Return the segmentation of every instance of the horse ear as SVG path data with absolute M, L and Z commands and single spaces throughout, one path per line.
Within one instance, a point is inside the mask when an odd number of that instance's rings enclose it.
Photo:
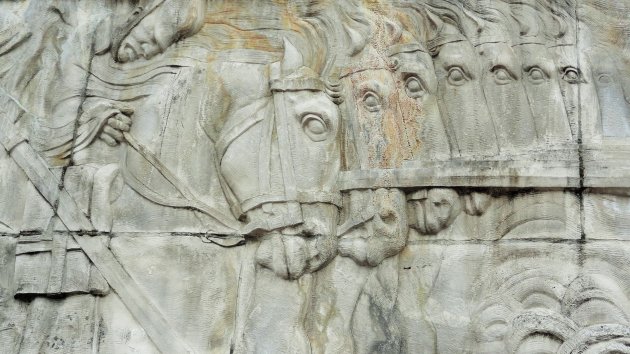
M 389 19 L 385 19 L 385 27 L 387 35 L 388 43 L 386 44 L 390 45 L 395 43 L 398 42 L 402 35 L 403 31 L 402 27 L 397 23 Z
M 281 62 L 281 69 L 283 73 L 289 73 L 294 71 L 305 65 L 304 64 L 304 60 L 302 55 L 294 45 L 285 37 L 284 39 L 284 53 L 283 58 Z
M 349 56 L 353 56 L 360 52 L 367 44 L 367 36 L 363 35 L 357 30 L 351 27 L 344 23 L 343 28 L 345 33 L 349 40 Z
M 429 10 L 426 10 L 425 13 L 427 21 L 426 24 L 428 30 L 427 33 L 430 33 L 429 38 L 432 38 L 438 35 L 441 31 L 444 25 L 444 23 L 440 17 L 436 14 Z

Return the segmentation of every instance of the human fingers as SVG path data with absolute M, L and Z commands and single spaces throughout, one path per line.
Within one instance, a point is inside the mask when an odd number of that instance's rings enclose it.
M 130 125 L 116 118 L 109 118 L 108 121 L 108 125 L 117 130 L 122 131 L 129 131 L 130 127 Z
M 131 125 L 132 121 L 132 119 L 127 115 L 123 113 L 118 113 L 115 118 L 120 121 L 128 125 Z
M 105 133 L 104 133 L 100 135 L 100 138 L 108 145 L 113 147 L 117 145 L 118 143 L 114 138 L 109 135 Z
M 118 107 L 120 111 L 121 112 L 125 115 L 128 116 L 132 115 L 134 113 L 134 109 L 130 106 L 126 105 L 122 105 Z
M 103 130 L 103 132 L 109 135 L 113 138 L 119 142 L 120 142 L 124 141 L 124 137 L 122 133 L 122 132 L 119 131 L 108 125 L 106 125 Z

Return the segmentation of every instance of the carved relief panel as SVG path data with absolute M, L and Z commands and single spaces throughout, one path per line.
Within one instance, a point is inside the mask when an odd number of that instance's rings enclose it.
M 192 0 L 40 1 L 0 1 L 0 313 L 0 348 L 7 352 L 318 353 L 382 352 L 435 353 L 628 352 L 628 237 L 630 100 L 628 38 L 630 2 L 625 1 L 565 0 L 358 0 L 232 1 Z

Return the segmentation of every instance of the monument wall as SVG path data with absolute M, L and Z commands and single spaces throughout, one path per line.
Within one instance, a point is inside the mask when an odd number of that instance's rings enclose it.
M 0 0 L 0 353 L 630 353 L 630 0 L 617 0 Z

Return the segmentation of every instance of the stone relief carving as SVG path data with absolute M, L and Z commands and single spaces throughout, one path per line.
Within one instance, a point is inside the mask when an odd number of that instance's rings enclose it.
M 1 352 L 324 353 L 410 352 L 417 353 L 629 353 L 628 238 L 630 98 L 628 81 L 628 1 L 562 0 L 462 0 L 296 1 L 124 0 L 98 2 L 21 0 L 0 2 L 0 326 Z

